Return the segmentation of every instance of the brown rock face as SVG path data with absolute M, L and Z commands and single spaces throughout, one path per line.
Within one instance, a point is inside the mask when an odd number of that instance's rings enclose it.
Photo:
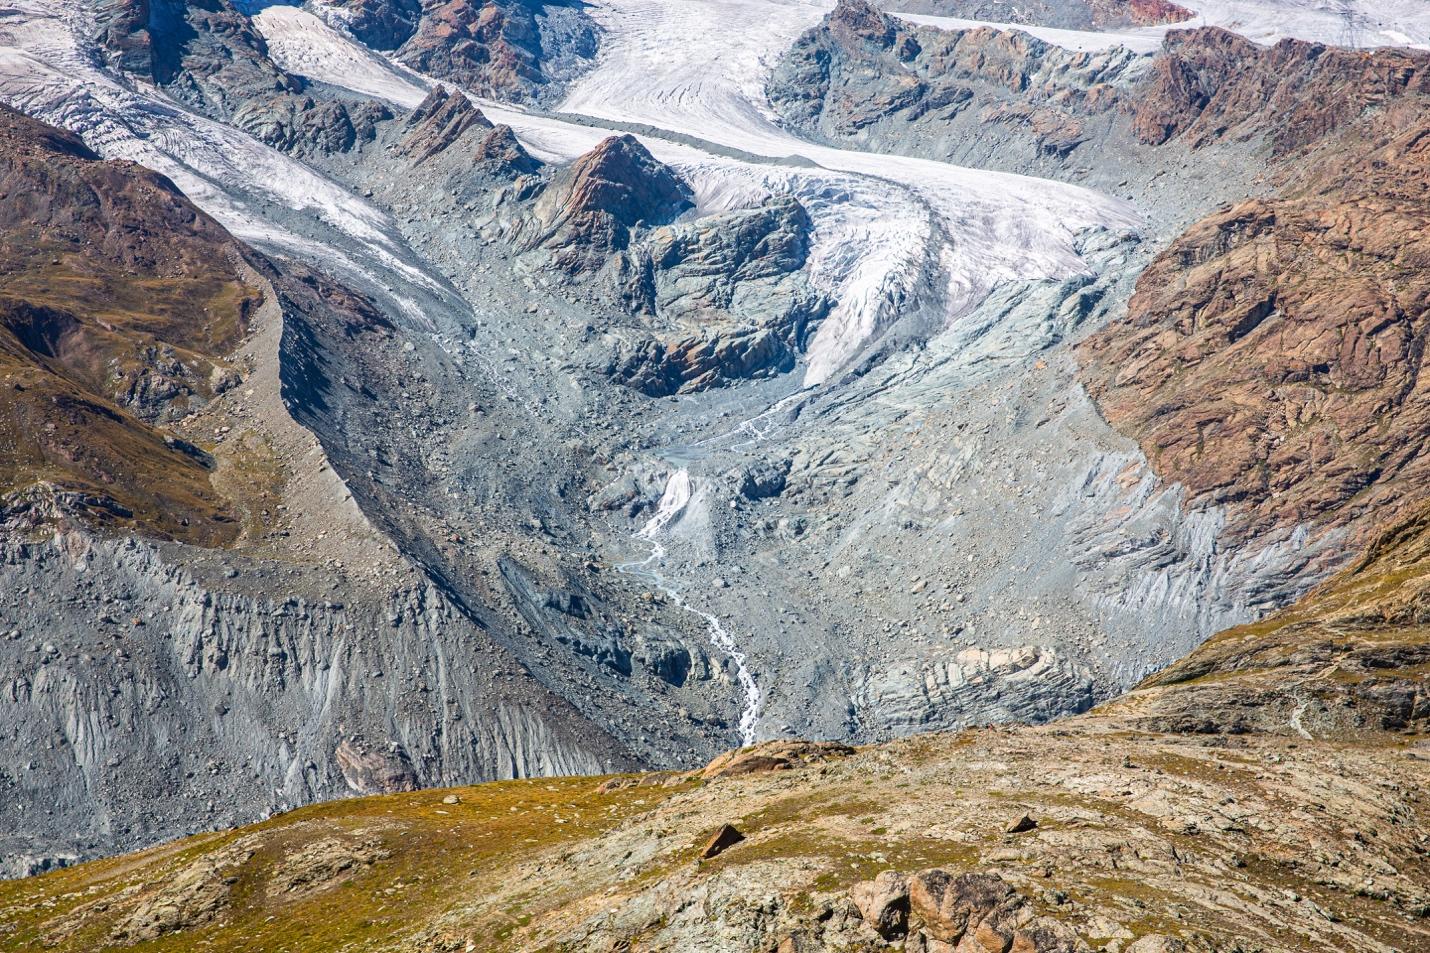
M 710 859 L 719 855 L 731 847 L 745 840 L 745 836 L 740 831 L 730 824 L 724 824 L 711 836 L 702 849 L 700 855 L 701 859 Z
M 1423 498 L 1430 433 L 1430 392 L 1421 373 L 1430 323 L 1430 115 L 1410 114 L 1402 129 L 1347 157 L 1342 145 L 1359 143 L 1355 132 L 1315 153 L 1305 177 L 1281 198 L 1249 201 L 1199 222 L 1153 262 L 1139 281 L 1126 320 L 1115 322 L 1084 345 L 1085 381 L 1109 422 L 1139 440 L 1160 475 L 1185 484 L 1193 496 L 1234 506 L 1232 532 L 1241 536 L 1306 520 L 1338 522 L 1382 521 L 1402 503 Z
M 1090 0 L 1089 4 L 1095 24 L 1106 27 L 1128 24 L 1139 26 L 1147 26 L 1182 22 L 1192 19 L 1195 15 L 1191 10 L 1166 0 Z
M 480 95 L 523 96 L 546 81 L 539 67 L 539 43 L 533 13 L 521 3 L 510 0 L 425 0 L 415 33 L 401 49 L 401 58 L 418 69 L 458 83 Z
M 1306 146 L 1375 109 L 1402 98 L 1430 91 L 1430 53 L 1385 48 L 1371 52 L 1334 48 L 1290 39 L 1265 49 L 1222 29 L 1205 28 L 1168 33 L 1163 52 L 1155 61 L 1151 77 L 1137 93 L 1133 126 L 1140 141 L 1155 146 L 1178 137 L 1194 148 L 1222 141 L 1240 141 L 1265 135 L 1278 156 Z
M 401 149 L 419 163 L 448 149 L 472 129 L 489 130 L 493 127 L 482 112 L 463 94 L 450 92 L 440 86 L 433 89 L 406 120 L 407 131 L 400 145 Z
M 670 168 L 655 159 L 632 135 L 609 138 L 561 172 L 533 208 L 536 233 L 529 242 L 530 247 L 543 246 L 553 250 L 557 267 L 573 273 L 600 269 L 613 254 L 629 247 L 632 228 L 667 223 L 693 204 L 690 189 Z
M 925 950 L 929 953 L 1011 953 L 1079 953 L 1088 949 L 1073 930 L 1058 921 L 1036 915 L 1026 900 L 996 873 L 954 873 L 937 868 L 916 873 L 909 881 L 910 927 L 918 931 L 905 948 Z
M 232 532 L 226 508 L 210 485 L 205 455 L 156 431 L 152 424 L 195 407 L 210 396 L 224 355 L 243 337 L 260 293 L 240 276 L 244 251 L 223 228 L 196 208 L 162 176 L 128 162 L 103 162 L 73 137 L 0 106 L 0 324 L 0 381 L 7 413 L 0 420 L 0 495 L 26 491 L 12 503 L 31 510 L 46 493 L 71 500 L 102 521 L 141 525 L 161 535 L 200 541 L 220 541 Z
M 955 875 L 940 868 L 917 873 L 910 881 L 909 894 L 912 915 L 918 918 L 927 934 L 934 939 L 951 944 L 957 944 L 971 928 L 975 928 L 991 915 L 1017 902 L 1017 895 L 1010 886 L 995 874 L 968 873 Z

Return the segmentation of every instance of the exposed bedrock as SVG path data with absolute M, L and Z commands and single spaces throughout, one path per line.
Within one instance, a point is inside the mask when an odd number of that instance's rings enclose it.
M 631 135 L 609 137 L 568 166 L 548 165 L 530 156 L 507 126 L 494 126 L 469 99 L 437 88 L 408 115 L 380 125 L 375 143 L 329 159 L 342 173 L 360 181 L 393 176 L 393 184 L 380 196 L 390 202 L 423 204 L 440 216 L 449 195 L 459 199 L 481 245 L 511 245 L 519 275 L 591 310 L 590 320 L 611 338 L 595 370 L 652 397 L 696 392 L 746 379 L 772 377 L 792 371 L 831 304 L 809 281 L 808 267 L 813 226 L 805 206 L 791 196 L 776 195 L 755 206 L 695 216 L 692 186 Z M 434 234 L 429 240 L 469 248 L 462 233 Z
M 1088 52 L 1071 51 L 1022 34 L 985 28 L 946 30 L 918 26 L 885 14 L 863 0 L 843 0 L 821 25 L 807 32 L 779 62 L 768 84 L 770 101 L 788 125 L 820 140 L 1078 181 L 1136 198 L 1155 228 L 1183 227 L 1224 200 L 1240 198 L 1265 188 L 1255 180 L 1267 165 L 1313 145 L 1370 111 L 1424 93 L 1429 54 L 1403 49 L 1352 51 L 1291 39 L 1264 48 L 1222 29 L 1173 30 L 1157 53 L 1140 55 L 1120 47 Z
M 1110 421 L 1139 440 L 1163 477 L 1183 483 L 1194 497 L 1226 504 L 1233 518 L 1228 530 L 1243 539 L 1303 522 L 1352 526 L 1360 535 L 1424 499 L 1428 407 L 1420 384 L 1429 309 L 1426 169 L 1430 109 L 1405 101 L 1302 158 L 1297 178 L 1278 196 L 1228 207 L 1192 227 L 1155 260 L 1141 277 L 1125 318 L 1112 323 L 1081 350 L 1088 386 Z
M 393 52 L 397 59 L 422 72 L 461 85 L 479 95 L 514 101 L 551 101 L 560 94 L 563 82 L 581 71 L 596 54 L 597 31 L 579 2 L 568 0 L 336 0 L 324 7 L 323 14 L 373 49 Z
M 1193 18 L 1192 12 L 1170 0 L 880 0 L 880 6 L 893 11 L 926 14 L 1025 25 L 1037 25 L 1079 30 L 1116 28 L 1181 22 Z

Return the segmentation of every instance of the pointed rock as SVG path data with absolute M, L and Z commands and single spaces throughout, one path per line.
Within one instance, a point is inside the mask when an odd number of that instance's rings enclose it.
M 1026 814 L 1024 814 L 1011 822 L 1007 828 L 1007 833 L 1014 834 L 1022 833 L 1034 830 L 1038 825 L 1036 821 Z
M 702 849 L 700 855 L 700 859 L 709 859 L 717 856 L 732 846 L 744 840 L 745 836 L 731 824 L 723 824 L 710 838 Z
M 540 230 L 531 244 L 567 250 L 573 254 L 558 256 L 558 264 L 569 270 L 585 270 L 594 265 L 598 268 L 612 252 L 624 250 L 630 244 L 630 231 L 640 225 L 665 225 L 693 205 L 693 191 L 672 169 L 657 160 L 634 136 L 625 135 L 605 140 L 560 173 L 535 206 L 535 219 Z
M 407 132 L 400 145 L 401 150 L 420 163 L 450 148 L 472 129 L 490 130 L 494 127 L 481 111 L 462 93 L 452 93 L 441 86 L 433 89 L 409 116 L 406 122 Z

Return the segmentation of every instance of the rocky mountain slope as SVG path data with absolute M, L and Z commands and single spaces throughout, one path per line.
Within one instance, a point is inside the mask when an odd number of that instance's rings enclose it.
M 79 138 L 12 116 L 21 184 L 0 196 L 19 303 L 3 358 L 50 390 L 11 391 L 17 412 L 0 575 L 0 705 L 7 872 L 21 874 L 334 798 L 523 776 L 695 767 L 734 744 L 808 736 L 864 744 L 922 732 L 1077 716 L 1183 658 L 1211 635 L 1274 616 L 1361 552 L 1384 519 L 1419 512 L 1414 490 L 1418 121 L 1423 53 L 1340 51 L 1293 40 L 1263 49 L 1220 29 L 1171 30 L 1160 46 L 1074 48 L 995 29 L 939 30 L 862 5 L 734 0 L 246 5 L 224 1 L 104 4 L 10 0 L 0 21 L 0 99 Z M 1229 677 L 1147 687 L 1069 729 L 1065 759 L 1112 731 L 1148 731 L 1147 752 L 1196 748 L 1185 736 Z M 1308 658 L 1345 658 L 1363 716 L 1324 716 L 1344 736 L 1420 725 L 1417 659 L 1332 640 Z M 91 458 L 42 401 L 61 391 L 106 420 L 114 460 Z M 79 918 L 70 942 L 145 941 L 171 914 L 134 908 L 123 923 Z M 1268 719 L 1309 732 L 1339 695 L 1289 692 L 1264 705 Z M 1143 31 L 1108 4 L 1059 4 L 1094 26 Z M 1399 936 L 1394 916 L 1346 907 L 1358 936 Z M 201 871 L 196 903 L 161 900 L 159 908 L 232 909 Z M 1328 360 L 1300 331 L 1365 340 Z M 1221 203 L 1249 201 L 1260 230 L 1243 235 Z M 1194 419 L 1222 420 L 1208 448 L 1183 442 Z M 1327 303 L 1351 275 L 1364 307 L 1346 313 Z M 1402 763 L 1346 748 L 1389 784 Z M 1032 909 L 999 893 L 991 929 Z M 108 229 L 134 208 L 173 227 Z M 767 916 L 764 940 L 819 926 Z M 362 844 L 348 870 L 402 847 Z M 64 198 L 39 220 L 28 195 Z M 1261 322 L 1227 346 L 1244 310 Z M 620 936 L 655 930 L 664 907 Z

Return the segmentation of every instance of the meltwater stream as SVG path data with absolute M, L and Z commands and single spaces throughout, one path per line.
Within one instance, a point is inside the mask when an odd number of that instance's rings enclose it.
M 706 624 L 710 642 L 730 659 L 735 668 L 737 679 L 744 691 L 744 700 L 738 726 L 742 745 L 752 745 L 755 741 L 763 695 L 748 667 L 746 656 L 717 616 L 689 605 L 659 569 L 667 553 L 660 539 L 665 530 L 684 510 L 693 496 L 693 484 L 688 469 L 681 468 L 669 478 L 655 513 L 635 534 L 636 539 L 650 546 L 650 553 L 644 560 L 618 565 L 619 571 L 645 579 L 661 591 L 681 610 L 701 618 Z

